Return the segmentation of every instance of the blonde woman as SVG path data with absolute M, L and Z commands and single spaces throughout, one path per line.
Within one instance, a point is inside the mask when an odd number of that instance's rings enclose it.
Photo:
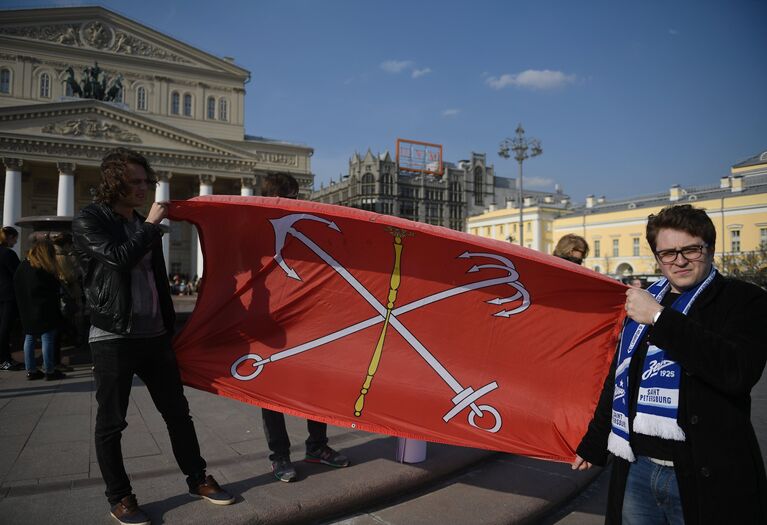
M 32 380 L 40 379 L 53 380 L 63 379 L 66 375 L 55 369 L 55 350 L 57 342 L 57 334 L 61 320 L 59 305 L 60 282 L 64 278 L 57 262 L 55 248 L 49 240 L 42 240 L 35 243 L 27 253 L 27 257 L 19 266 L 14 276 L 14 284 L 19 311 L 25 336 L 24 345 L 24 354 L 27 379 Z M 44 373 L 40 372 L 36 366 L 34 353 L 35 345 L 38 335 L 42 342 Z

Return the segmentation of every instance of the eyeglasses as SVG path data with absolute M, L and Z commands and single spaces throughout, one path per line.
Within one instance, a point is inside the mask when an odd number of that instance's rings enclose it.
M 670 264 L 676 261 L 679 254 L 681 254 L 684 259 L 691 262 L 700 260 L 703 256 L 704 250 L 707 246 L 705 243 L 700 245 L 694 245 L 682 247 L 681 249 L 672 249 L 656 251 L 655 254 L 662 263 Z

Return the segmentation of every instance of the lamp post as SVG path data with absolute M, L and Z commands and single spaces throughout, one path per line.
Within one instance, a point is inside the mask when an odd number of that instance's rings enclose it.
M 523 209 L 524 205 L 523 196 L 523 160 L 543 154 L 539 139 L 529 138 L 525 138 L 525 131 L 520 123 L 515 131 L 516 135 L 512 138 L 506 138 L 501 142 L 499 150 L 499 156 L 503 158 L 510 158 L 510 150 L 514 152 L 514 157 L 517 161 L 519 165 L 518 193 L 519 221 L 519 241 L 520 246 L 524 246 L 523 220 Z

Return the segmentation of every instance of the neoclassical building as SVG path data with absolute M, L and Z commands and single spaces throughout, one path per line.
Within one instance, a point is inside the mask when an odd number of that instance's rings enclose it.
M 716 227 L 715 263 L 726 272 L 732 262 L 747 253 L 759 251 L 767 247 L 767 151 L 757 154 L 732 166 L 729 174 L 721 177 L 718 183 L 693 187 L 671 186 L 666 192 L 643 195 L 617 200 L 588 196 L 585 202 L 574 205 L 568 202 L 553 205 L 543 202 L 527 202 L 524 210 L 524 224 L 527 231 L 540 232 L 527 246 L 550 254 L 555 242 L 564 235 L 571 233 L 583 236 L 590 245 L 591 252 L 585 262 L 586 266 L 596 271 L 618 277 L 636 274 L 659 274 L 656 260 L 645 240 L 645 228 L 648 215 L 668 205 L 688 203 L 706 210 Z M 469 232 L 486 237 L 506 240 L 506 232 L 516 230 L 519 209 L 512 207 L 502 210 L 489 210 L 480 215 L 469 219 Z M 543 242 L 533 242 L 537 238 Z
M 218 58 L 99 6 L 0 11 L 0 156 L 5 168 L 5 181 L 2 185 L 3 225 L 14 225 L 20 217 L 51 215 L 70 216 L 92 201 L 91 191 L 98 182 L 100 161 L 106 152 L 121 145 L 144 153 L 158 174 L 156 200 L 186 199 L 200 194 L 258 195 L 262 176 L 272 171 L 288 171 L 298 179 L 303 197 L 308 197 L 314 185 L 310 162 L 311 147 L 249 135 L 244 130 L 245 87 L 250 80 L 250 72 L 236 65 L 231 57 Z M 170 223 L 170 234 L 163 236 L 167 262 L 171 273 L 202 274 L 195 229 L 187 223 Z M 76 88 L 95 86 L 110 94 L 110 102 L 79 96 Z
M 505 207 L 510 202 L 515 202 L 517 197 L 516 180 L 495 175 L 494 166 L 488 163 L 485 153 L 472 153 L 469 159 L 455 163 L 446 162 L 443 176 L 417 174 L 398 169 L 389 152 L 374 155 L 369 149 L 363 157 L 356 152 L 349 160 L 348 174 L 313 193 L 311 199 L 319 202 L 349 206 L 458 230 L 465 231 L 467 218 L 481 213 L 490 207 L 500 206 Z M 546 192 L 524 190 L 526 199 L 555 198 Z M 558 191 L 558 198 L 563 199 L 568 198 Z

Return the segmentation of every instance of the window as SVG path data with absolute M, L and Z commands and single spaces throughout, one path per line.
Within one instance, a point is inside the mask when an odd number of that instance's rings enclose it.
M 731 230 L 730 234 L 731 236 L 731 251 L 736 253 L 741 251 L 740 230 Z
M 192 98 L 191 94 L 185 94 L 183 100 L 183 115 L 189 117 L 193 116 L 192 115 Z
M 598 266 L 594 266 L 594 268 L 593 268 L 595 272 L 600 272 L 601 274 L 601 267 L 597 265 Z
M 612 256 L 615 257 L 619 256 L 619 239 L 613 239 L 612 244 Z
M 124 101 L 124 89 L 120 88 L 116 95 L 114 99 L 114 102 L 119 103 L 123 103 Z
M 40 77 L 40 98 L 50 98 L 50 75 L 47 73 L 42 73 Z
M 481 167 L 477 166 L 474 170 L 474 182 L 475 204 L 481 206 L 484 202 L 484 197 L 483 176 Z
M 207 118 L 213 120 L 211 119 L 215 119 L 215 114 L 216 102 L 214 97 L 209 97 L 207 101 Z
M 632 250 L 633 256 L 637 257 L 638 256 L 640 255 L 640 239 L 638 238 L 633 238 L 632 242 L 633 244 Z
M 10 94 L 11 90 L 11 74 L 10 69 L 4 68 L 0 70 L 0 93 L 6 94 Z
M 175 115 L 179 115 L 180 113 L 180 97 L 179 93 L 175 92 L 173 92 L 171 96 L 171 114 Z
M 138 110 L 143 111 L 147 111 L 147 92 L 145 87 L 142 86 L 137 89 L 137 95 L 136 106 Z
M 767 228 L 760 228 L 760 248 L 763 249 L 767 249 Z
M 375 182 L 374 175 L 370 173 L 366 173 L 362 178 L 361 183 L 361 195 L 371 195 L 375 193 Z
M 72 97 L 73 95 L 73 91 L 71 85 L 70 86 L 69 82 L 65 82 L 64 85 L 64 92 L 66 97 Z
M 594 257 L 601 257 L 601 241 L 599 240 L 594 240 Z
M 219 120 L 224 121 L 228 121 L 228 106 L 227 101 L 225 98 L 221 98 L 219 102 Z

